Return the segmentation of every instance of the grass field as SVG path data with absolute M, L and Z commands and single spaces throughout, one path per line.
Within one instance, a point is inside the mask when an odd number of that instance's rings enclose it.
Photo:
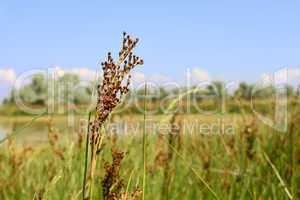
M 202 129 L 188 129 L 186 124 L 196 118 L 208 124 L 215 123 L 215 118 L 196 115 L 177 115 L 174 120 L 167 123 L 179 125 L 177 129 L 154 130 L 150 128 L 146 129 L 145 152 L 145 184 L 143 188 L 144 163 L 143 158 L 143 141 L 142 126 L 139 135 L 124 134 L 118 135 L 111 134 L 106 136 L 103 149 L 99 154 L 98 162 L 94 180 L 93 199 L 103 199 L 103 181 L 107 171 L 104 167 L 112 162 L 112 149 L 125 153 L 119 165 L 120 172 L 114 174 L 120 183 L 118 188 L 110 187 L 120 193 L 123 199 L 131 199 L 131 195 L 139 195 L 144 190 L 145 199 L 283 199 L 300 198 L 300 143 L 298 121 L 294 120 L 289 125 L 289 131 L 285 133 L 280 133 L 247 116 L 244 122 L 240 115 L 229 115 L 222 119 L 232 122 L 235 132 L 231 134 L 201 134 Z M 47 129 L 46 140 L 40 143 L 22 143 L 16 144 L 19 136 L 26 133 L 26 129 L 17 136 L 11 137 L 1 145 L 0 158 L 0 199 L 82 199 L 82 186 L 84 170 L 86 130 L 74 129 L 74 134 L 61 134 L 62 129 L 56 127 L 60 120 L 55 120 L 50 123 L 46 117 L 39 121 L 44 122 Z M 163 116 L 147 116 L 146 121 L 140 116 L 123 116 L 124 119 L 135 121 L 164 123 L 162 120 Z M 169 131 L 179 134 L 163 134 Z M 115 121 L 121 120 L 117 116 Z

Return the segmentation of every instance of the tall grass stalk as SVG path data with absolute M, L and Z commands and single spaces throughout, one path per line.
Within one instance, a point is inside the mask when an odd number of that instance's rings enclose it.
M 85 199 L 85 191 L 86 183 L 86 179 L 88 164 L 88 153 L 89 141 L 90 135 L 89 137 L 90 124 L 91 112 L 89 112 L 88 117 L 88 122 L 86 135 L 86 139 L 85 154 L 84 170 L 83 181 L 82 191 L 83 195 L 82 193 L 83 200 Z
M 145 200 L 146 182 L 146 122 L 147 108 L 146 104 L 147 88 L 147 83 L 145 83 L 144 92 L 144 111 L 143 122 L 144 120 L 143 129 L 143 151 L 142 149 L 143 155 L 143 183 L 142 196 L 142 200 Z

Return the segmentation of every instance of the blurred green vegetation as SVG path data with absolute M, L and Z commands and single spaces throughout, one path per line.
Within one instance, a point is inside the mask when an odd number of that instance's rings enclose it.
M 290 122 L 288 133 L 279 133 L 259 123 L 250 123 L 252 118 L 248 118 L 246 122 L 239 121 L 235 134 L 231 135 L 202 135 L 195 132 L 184 132 L 180 141 L 174 145 L 174 150 L 172 158 L 165 157 L 171 153 L 168 144 L 168 135 L 163 135 L 147 132 L 146 188 L 145 199 L 165 199 L 166 194 L 162 192 L 165 178 L 166 163 L 168 163 L 170 181 L 168 187 L 168 199 L 216 199 L 203 183 L 204 180 L 220 199 L 289 199 L 285 187 L 296 200 L 299 195 L 300 181 L 300 168 L 299 123 L 296 119 Z M 84 153 L 84 133 L 62 134 L 55 127 L 53 132 L 49 134 L 49 141 L 39 142 L 39 145 L 29 144 L 16 146 L 14 137 L 10 139 L 0 146 L 0 199 L 81 199 Z M 95 199 L 103 199 L 101 182 L 105 174 L 104 168 L 106 161 L 111 162 L 111 149 L 116 148 L 126 153 L 120 165 L 120 176 L 123 180 L 124 187 L 121 191 L 125 193 L 134 191 L 136 187 L 142 188 L 143 167 L 142 154 L 142 135 L 107 135 L 104 148 L 99 156 L 95 180 Z M 265 156 L 266 155 L 284 182 L 283 186 Z M 289 140 L 292 133 L 294 140 Z
M 42 74 L 35 74 L 29 82 L 18 89 L 13 89 L 10 95 L 5 99 L 0 107 L 0 115 L 32 115 L 21 108 L 16 102 L 20 102 L 26 107 L 33 110 L 41 110 L 50 112 L 53 114 L 67 114 L 71 112 L 75 114 L 85 114 L 95 106 L 96 96 L 92 96 L 96 93 L 96 83 L 89 81 L 82 82 L 78 76 L 70 73 L 66 73 L 54 81 Z M 298 104 L 299 95 L 299 91 L 290 85 L 283 85 L 279 90 L 270 85 L 260 86 L 243 82 L 239 84 L 236 88 L 227 87 L 224 82 L 214 81 L 211 84 L 200 88 L 180 101 L 177 108 L 177 112 L 194 114 L 195 113 L 205 114 L 210 113 L 233 113 L 250 112 L 254 109 L 259 112 L 265 114 L 274 112 L 274 106 L 278 93 L 282 96 L 286 95 L 288 103 L 288 107 L 291 109 Z M 164 114 L 170 102 L 186 91 L 197 88 L 194 86 L 191 88 L 170 88 L 158 87 L 152 88 L 149 84 L 149 94 L 145 97 L 143 90 L 132 88 L 131 92 L 126 96 L 122 103 L 115 112 L 126 114 L 130 113 L 143 114 L 143 102 L 145 98 L 149 104 L 149 112 L 152 114 Z

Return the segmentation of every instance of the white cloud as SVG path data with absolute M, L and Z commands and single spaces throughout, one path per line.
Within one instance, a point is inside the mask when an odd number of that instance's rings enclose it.
M 0 69 L 0 82 L 11 84 L 13 84 L 16 79 L 16 74 L 14 70 L 10 68 L 6 69 Z
M 134 72 L 132 75 L 132 80 L 133 84 L 140 84 L 145 82 L 146 80 L 150 85 L 150 83 L 162 85 L 164 84 L 168 84 L 169 88 L 171 84 L 175 85 L 181 85 L 186 83 L 181 81 L 177 81 L 171 77 L 166 75 L 160 74 L 155 74 L 147 75 L 141 72 Z M 190 77 L 188 77 L 193 84 L 197 84 L 202 81 L 210 81 L 211 79 L 208 73 L 208 72 L 203 69 L 199 68 L 193 68 L 189 73 Z M 184 79 L 184 75 L 182 75 L 182 79 Z
M 173 80 L 169 77 L 165 75 L 159 74 L 145 75 L 144 73 L 140 72 L 136 72 L 132 73 L 132 82 L 135 84 L 140 84 L 146 82 L 150 83 L 161 84 L 172 81 Z
M 84 67 L 68 69 L 64 69 L 56 65 L 54 70 L 57 76 L 60 77 L 62 76 L 66 73 L 70 73 L 78 75 L 81 79 L 88 80 L 95 80 L 97 77 L 97 72 L 88 68 Z
M 291 79 L 298 79 L 299 81 L 300 77 L 300 67 L 296 68 L 290 69 L 288 71 L 288 78 Z
M 271 75 L 264 73 L 262 74 L 260 79 L 262 84 L 265 85 L 271 84 L 273 79 L 273 77 Z
M 88 68 L 83 67 L 81 68 L 74 68 L 70 70 L 70 72 L 76 74 L 80 77 L 87 80 L 92 80 L 96 78 L 97 76 L 97 72 Z
M 65 73 L 65 69 L 64 71 L 61 67 L 57 66 L 55 66 L 54 68 L 54 72 L 58 77 L 62 77 Z
M 294 68 L 290 69 L 284 68 L 270 74 L 267 74 L 265 73 L 261 75 L 261 83 L 265 85 L 272 84 L 277 84 L 286 83 L 291 84 L 296 83 L 300 81 L 300 68 Z
M 147 81 L 152 81 L 156 83 L 165 83 L 173 80 L 172 79 L 172 78 L 168 76 L 160 74 L 156 74 L 149 76 L 149 80 Z
M 199 68 L 193 68 L 191 71 L 191 78 L 193 82 L 206 81 L 210 81 L 210 77 L 207 71 L 203 69 Z
M 146 77 L 144 73 L 139 72 L 135 72 L 133 73 L 132 74 L 132 82 L 136 84 L 142 83 L 146 81 Z

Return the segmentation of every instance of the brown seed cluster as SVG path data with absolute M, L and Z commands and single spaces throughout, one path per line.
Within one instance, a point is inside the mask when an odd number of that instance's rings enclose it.
M 134 200 L 139 199 L 142 194 L 141 188 L 140 190 L 137 186 L 132 192 L 128 193 L 122 192 L 121 197 L 122 200 Z
M 119 151 L 115 149 L 112 149 L 112 160 L 113 158 L 112 164 L 107 163 L 106 162 L 104 167 L 106 172 L 105 176 L 102 181 L 102 185 L 103 195 L 104 199 L 109 200 L 115 200 L 120 199 L 121 195 L 121 190 L 124 186 L 123 181 L 120 177 L 120 174 L 119 176 L 121 162 L 124 157 L 124 153 Z
M 120 176 L 121 161 L 123 160 L 124 156 L 124 152 L 122 152 L 116 149 L 117 148 L 112 148 L 112 162 L 110 165 L 107 161 L 104 166 L 105 170 L 105 175 L 103 179 L 102 180 L 102 185 L 103 199 L 108 200 L 132 200 L 139 199 L 142 193 L 142 191 L 137 187 L 131 192 L 127 191 L 126 193 L 125 190 L 123 180 Z
M 96 116 L 91 126 L 92 130 L 91 131 L 93 135 L 98 134 L 99 130 L 103 123 L 111 112 L 120 102 L 122 96 L 128 93 L 131 76 L 130 73 L 135 66 L 143 64 L 143 60 L 137 56 L 133 54 L 133 50 L 136 46 L 139 40 L 128 35 L 124 31 L 123 36 L 122 47 L 119 53 L 119 57 L 115 63 L 110 52 L 107 54 L 107 58 L 105 62 L 101 63 L 103 71 L 103 79 L 102 84 L 99 84 L 97 89 L 98 97 L 96 108 Z

